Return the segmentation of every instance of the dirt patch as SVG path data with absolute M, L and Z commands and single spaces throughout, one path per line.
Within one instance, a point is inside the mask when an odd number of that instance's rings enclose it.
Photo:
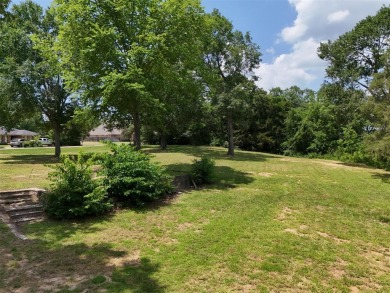
M 342 243 L 348 243 L 351 241 L 347 240 L 341 239 L 326 233 L 322 232 L 317 232 L 318 235 L 324 238 L 330 239 L 336 242 L 337 243 L 341 244 Z
M 188 229 L 194 226 L 192 225 L 194 224 L 190 223 L 186 222 L 186 223 L 179 224 L 178 226 L 178 230 L 183 231 Z
M 122 267 L 127 265 L 134 266 L 139 266 L 140 264 L 140 251 L 135 251 L 132 255 L 128 255 L 121 257 L 117 257 L 108 259 L 108 262 L 107 262 L 109 266 Z
M 278 220 L 281 221 L 285 221 L 290 215 L 294 213 L 294 210 L 291 209 L 287 207 L 284 207 L 277 217 Z
M 304 234 L 299 232 L 298 230 L 290 228 L 286 228 L 288 229 L 284 229 L 284 231 L 298 236 L 304 237 L 308 236 Z
M 258 173 L 257 175 L 263 177 L 271 177 L 276 174 L 273 173 L 261 172 L 262 173 Z
M 390 248 L 380 248 L 378 249 L 368 250 L 363 253 L 362 256 L 366 259 L 372 273 L 378 276 L 386 275 L 390 275 Z
M 341 259 L 337 259 L 339 260 L 333 264 L 332 267 L 330 267 L 329 271 L 331 275 L 333 278 L 338 279 L 342 279 L 346 274 L 346 273 L 345 269 L 348 264 L 347 262 Z
M 299 161 L 298 160 L 294 160 L 289 158 L 283 158 L 279 160 L 281 161 L 288 162 L 299 163 Z

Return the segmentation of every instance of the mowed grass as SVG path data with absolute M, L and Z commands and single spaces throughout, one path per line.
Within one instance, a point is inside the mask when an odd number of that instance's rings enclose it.
M 119 210 L 107 217 L 90 219 L 78 222 L 65 221 L 61 222 L 49 221 L 24 226 L 22 230 L 31 239 L 25 242 L 17 239 L 0 223 L 0 292 L 306 292 L 390 292 L 390 174 L 382 170 L 349 166 L 334 161 L 312 160 L 238 151 L 234 159 L 227 158 L 225 149 L 206 147 L 171 147 L 164 153 L 153 147 L 148 147 L 144 150 L 153 154 L 154 160 L 166 166 L 171 175 L 188 171 L 193 158 L 205 155 L 216 160 L 216 183 L 201 189 L 188 191 L 170 199 L 143 209 L 133 210 Z M 21 187 L 46 187 L 48 183 L 45 177 L 49 169 L 39 162 L 42 155 L 49 163 L 48 149 L 26 150 L 0 150 L 0 190 L 15 187 L 24 175 Z M 105 147 L 83 148 L 87 151 L 106 151 Z M 33 181 L 27 174 L 38 174 Z M 77 148 L 62 151 L 77 153 Z M 16 180 L 3 180 L 5 175 Z

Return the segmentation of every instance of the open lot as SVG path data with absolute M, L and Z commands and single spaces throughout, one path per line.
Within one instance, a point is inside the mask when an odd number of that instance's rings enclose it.
M 0 223 L 0 292 L 265 292 L 390 292 L 390 173 L 377 169 L 349 166 L 334 161 L 312 160 L 238 151 L 234 160 L 225 156 L 226 150 L 221 148 L 172 146 L 164 153 L 153 147 L 144 148 L 155 156 L 153 160 L 165 165 L 170 173 L 179 174 L 189 170 L 191 162 L 196 156 L 205 155 L 216 160 L 216 183 L 203 189 L 193 190 L 178 195 L 174 198 L 140 210 L 119 210 L 107 217 L 90 219 L 82 222 L 50 221 L 26 225 L 21 229 L 31 240 L 25 241 L 17 239 Z M 51 169 L 44 164 L 54 163 L 52 148 L 0 150 L 0 190 L 33 187 L 48 188 L 47 174 Z M 107 151 L 106 146 L 83 146 L 84 151 Z M 62 153 L 77 153 L 81 148 L 64 148 Z

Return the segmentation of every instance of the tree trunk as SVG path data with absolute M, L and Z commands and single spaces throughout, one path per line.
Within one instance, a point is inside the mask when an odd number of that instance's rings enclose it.
M 233 119 L 231 115 L 228 115 L 228 148 L 228 152 L 227 154 L 232 157 L 234 156 L 234 141 L 233 130 L 234 132 L 233 125 Z
M 167 146 L 167 135 L 163 132 L 162 131 L 160 138 L 160 146 L 162 150 L 166 150 Z
M 141 148 L 141 128 L 140 115 L 139 113 L 135 113 L 133 116 L 134 130 L 134 145 L 137 150 L 140 150 Z
M 60 157 L 61 153 L 60 138 L 60 134 L 61 132 L 59 127 L 54 127 L 53 129 L 54 133 L 54 137 L 55 151 L 55 157 L 58 158 Z

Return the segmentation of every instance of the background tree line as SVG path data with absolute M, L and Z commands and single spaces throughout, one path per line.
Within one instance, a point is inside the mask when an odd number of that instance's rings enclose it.
M 170 144 L 208 144 L 227 147 L 228 155 L 233 156 L 235 147 L 242 149 L 292 155 L 327 156 L 353 161 L 369 163 L 384 167 L 388 167 L 389 139 L 390 48 L 390 6 L 385 6 L 374 16 L 369 16 L 336 40 L 322 43 L 318 50 L 318 57 L 328 61 L 327 79 L 317 92 L 294 86 L 286 89 L 276 88 L 266 91 L 256 86 L 255 70 L 261 63 L 260 47 L 253 42 L 249 34 L 235 30 L 231 22 L 217 11 L 206 13 L 198 0 L 133 0 L 97 1 L 75 0 L 56 0 L 46 12 L 30 0 L 0 12 L 0 124 L 10 128 L 28 123 L 41 129 L 44 124 L 54 131 L 56 143 L 72 129 L 80 131 L 77 135 L 81 136 L 97 124 L 103 123 L 109 127 L 125 128 L 133 134 L 135 147 L 140 148 L 142 143 L 159 143 L 164 150 Z M 59 142 L 55 154 L 60 155 Z

